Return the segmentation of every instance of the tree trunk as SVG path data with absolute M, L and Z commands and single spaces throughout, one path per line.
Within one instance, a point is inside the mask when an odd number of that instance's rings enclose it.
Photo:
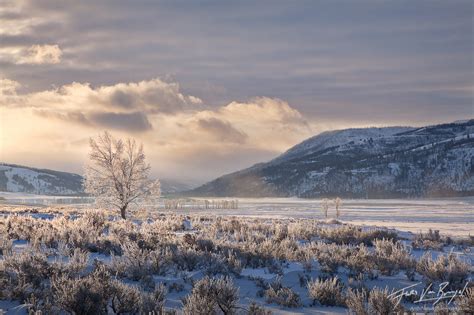
M 120 209 L 121 215 L 122 219 L 124 219 L 125 221 L 126 217 L 126 208 L 128 207 L 124 206 L 121 208 Z

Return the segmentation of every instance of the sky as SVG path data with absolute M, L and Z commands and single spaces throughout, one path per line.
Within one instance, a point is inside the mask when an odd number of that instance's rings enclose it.
M 117 137 L 132 137 L 143 143 L 155 177 L 198 183 L 271 159 L 303 140 L 325 130 L 372 126 L 407 125 L 416 126 L 474 118 L 473 1 L 331 1 L 150 1 L 96 1 L 0 0 L 0 161 L 81 173 L 88 156 L 88 139 L 107 129 Z

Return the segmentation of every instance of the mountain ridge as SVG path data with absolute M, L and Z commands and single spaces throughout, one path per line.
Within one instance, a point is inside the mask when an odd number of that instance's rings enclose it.
M 73 196 L 85 196 L 82 185 L 83 179 L 81 175 L 73 173 L 42 168 L 36 168 L 22 165 L 0 162 L 0 191 L 7 192 L 15 192 L 42 195 Z M 172 180 L 165 179 L 160 180 L 163 194 L 175 194 L 185 190 L 189 190 L 191 186 Z
M 340 196 L 358 198 L 374 198 L 401 197 L 406 198 L 474 195 L 474 119 L 464 121 L 420 127 L 390 127 L 352 128 L 325 132 L 307 139 L 291 148 L 279 156 L 265 163 L 259 163 L 243 170 L 224 175 L 185 194 L 193 196 L 240 197 L 309 197 Z

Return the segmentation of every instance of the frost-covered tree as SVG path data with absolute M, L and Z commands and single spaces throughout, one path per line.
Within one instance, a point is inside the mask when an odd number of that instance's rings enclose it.
M 157 180 L 150 180 L 148 176 L 150 169 L 150 165 L 146 163 L 145 156 L 142 144 L 137 144 L 134 139 L 116 139 L 106 131 L 96 138 L 90 138 L 90 162 L 86 167 L 84 186 L 86 192 L 95 197 L 98 205 L 115 208 L 119 210 L 122 218 L 126 220 L 126 213 L 130 206 L 134 205 L 138 205 L 149 199 L 158 198 L 160 195 L 160 182 Z
M 334 201 L 336 212 L 336 218 L 339 218 L 341 214 L 340 208 L 342 205 L 342 199 L 338 197 L 334 200 Z
M 321 204 L 322 211 L 325 216 L 326 219 L 328 216 L 329 204 L 329 200 L 327 198 L 323 198 L 325 199 L 322 199 Z

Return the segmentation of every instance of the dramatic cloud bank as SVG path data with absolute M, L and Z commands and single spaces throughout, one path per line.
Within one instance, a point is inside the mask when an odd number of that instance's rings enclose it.
M 24 148 L 35 152 L 35 157 L 31 156 L 32 160 L 40 156 L 42 160 L 58 162 L 56 156 L 60 151 L 62 156 L 69 156 L 71 164 L 77 164 L 80 157 L 84 157 L 87 150 L 87 138 L 107 129 L 120 136 L 132 135 L 144 142 L 148 153 L 157 163 L 155 171 L 170 177 L 178 171 L 182 177 L 209 179 L 225 171 L 232 171 L 236 166 L 245 167 L 264 158 L 270 158 L 311 134 L 309 124 L 298 111 L 282 100 L 264 97 L 255 98 L 245 102 L 234 102 L 218 107 L 208 107 L 198 97 L 183 94 L 176 82 L 166 82 L 157 78 L 147 81 L 124 83 L 94 87 L 90 84 L 77 82 L 52 89 L 29 93 L 19 93 L 20 84 L 12 80 L 4 79 L 0 81 L 0 107 L 4 121 L 2 128 L 4 156 L 7 160 L 21 160 L 28 162 L 23 150 L 14 150 L 20 142 Z M 18 125 L 29 127 L 18 132 Z M 212 172 L 207 168 L 212 166 Z

